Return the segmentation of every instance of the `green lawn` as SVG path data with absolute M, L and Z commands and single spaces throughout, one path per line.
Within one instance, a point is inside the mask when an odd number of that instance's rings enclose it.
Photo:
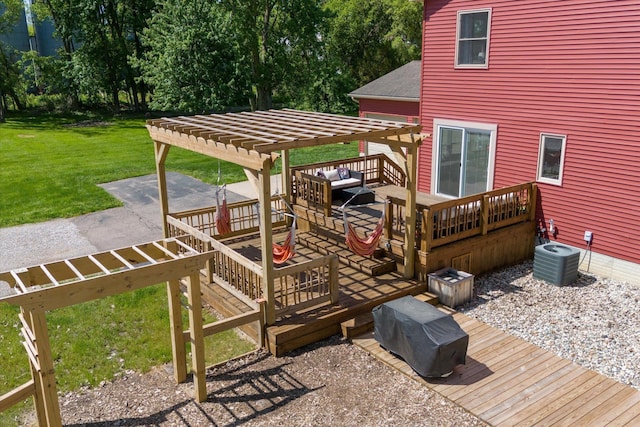
M 12 116 L 0 128 L 0 227 L 74 216 L 117 206 L 121 203 L 95 184 L 155 173 L 153 146 L 141 117 L 112 118 L 95 115 L 53 116 L 20 114 Z M 85 385 L 92 386 L 114 378 L 126 368 L 144 372 L 153 366 L 171 361 L 169 325 L 165 286 L 161 284 L 134 292 L 58 310 L 47 314 L 59 391 L 70 391 Z M 0 395 L 27 381 L 30 377 L 27 356 L 20 342 L 18 312 L 15 307 L 0 303 Z M 174 148 L 167 158 L 167 169 L 184 173 L 214 184 L 219 170 L 217 160 Z M 206 339 L 207 364 L 215 363 L 250 350 L 253 346 L 230 331 Z M 342 145 L 332 145 L 292 151 L 293 165 L 358 156 L 357 143 Z M 21 411 L 32 410 L 31 400 L 0 414 L 0 426 L 16 425 Z M 224 181 L 230 183 L 246 179 L 242 169 L 232 164 L 221 163 Z
M 118 118 L 84 115 L 58 117 L 39 115 L 18 115 L 10 118 L 0 127 L 0 227 L 44 221 L 55 218 L 71 217 L 120 205 L 121 203 L 95 184 L 154 173 L 155 167 L 153 145 L 142 118 Z M 170 151 L 167 161 L 167 169 L 186 174 L 210 183 L 216 183 L 218 171 L 218 160 L 176 148 Z M 298 164 L 357 156 L 357 144 L 325 146 L 292 151 L 292 164 Z M 242 169 L 235 165 L 222 162 L 221 168 L 224 181 L 229 183 L 247 179 Z

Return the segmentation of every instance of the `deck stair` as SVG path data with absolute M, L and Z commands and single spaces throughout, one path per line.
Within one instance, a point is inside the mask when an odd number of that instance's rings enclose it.
M 364 334 L 373 330 L 374 326 L 373 316 L 371 311 L 361 314 L 341 323 L 341 330 L 343 337 L 350 339 Z M 422 301 L 436 306 L 440 309 L 451 311 L 453 311 L 439 304 L 438 296 L 427 292 L 424 292 L 413 296 Z
M 397 270 L 397 262 L 387 257 L 383 248 L 376 252 L 373 257 L 365 257 L 355 254 L 348 248 L 344 242 L 344 236 L 339 237 L 332 233 L 317 234 L 315 233 L 308 232 L 304 233 L 298 233 L 296 241 L 322 255 L 335 254 L 340 258 L 340 263 L 373 277 L 392 272 Z

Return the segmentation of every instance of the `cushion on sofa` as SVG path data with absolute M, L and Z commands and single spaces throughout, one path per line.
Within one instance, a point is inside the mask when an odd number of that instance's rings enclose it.
M 348 168 L 344 167 L 338 167 L 337 170 L 340 177 L 340 179 L 347 179 L 351 177 L 350 175 L 350 171 Z
M 325 178 L 326 178 L 333 182 L 334 181 L 339 181 L 341 178 L 337 169 L 333 169 L 335 170 L 326 171 L 324 172 Z
M 332 190 L 347 188 L 361 185 L 361 180 L 356 178 L 346 178 L 348 179 L 344 179 L 337 181 L 335 181 L 331 182 L 331 186 Z

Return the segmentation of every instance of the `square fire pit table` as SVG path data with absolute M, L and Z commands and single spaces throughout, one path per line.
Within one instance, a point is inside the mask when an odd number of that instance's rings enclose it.
M 351 198 L 350 204 L 356 205 L 360 205 L 372 203 L 375 201 L 375 196 L 374 192 L 368 189 L 361 187 L 352 187 L 350 188 L 342 189 L 341 192 L 341 197 L 340 197 L 343 202 L 348 202 Z

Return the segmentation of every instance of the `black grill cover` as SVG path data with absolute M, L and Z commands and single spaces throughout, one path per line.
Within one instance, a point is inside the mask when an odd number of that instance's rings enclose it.
M 426 377 L 439 377 L 451 373 L 456 365 L 465 363 L 469 337 L 460 327 L 452 317 L 442 312 L 430 304 L 420 301 L 410 295 L 378 306 L 373 309 L 374 329 L 375 339 L 387 350 L 401 357 L 420 375 Z

